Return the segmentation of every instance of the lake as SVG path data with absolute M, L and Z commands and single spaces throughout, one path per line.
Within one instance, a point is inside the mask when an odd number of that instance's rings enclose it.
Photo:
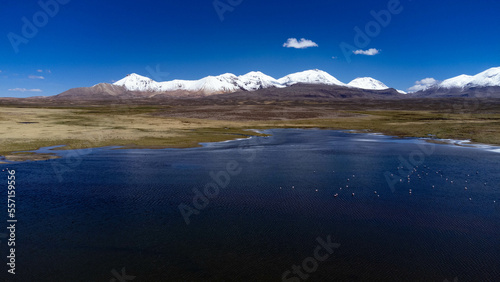
M 103 148 L 56 152 L 63 158 L 53 160 L 0 165 L 16 171 L 16 277 L 3 272 L 8 281 L 413 281 L 500 281 L 500 154 L 495 147 L 474 147 L 431 143 L 415 138 L 397 138 L 377 134 L 324 130 L 275 129 L 263 131 L 271 136 L 207 144 L 198 148 L 161 150 Z M 0 238 L 3 261 L 7 261 L 6 239 Z M 2 189 L 2 197 L 7 198 L 6 189 Z M 1 177 L 7 179 L 7 172 L 2 172 Z

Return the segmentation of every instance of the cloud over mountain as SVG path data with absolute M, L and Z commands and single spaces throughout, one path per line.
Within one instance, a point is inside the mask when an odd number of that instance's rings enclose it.
M 426 78 L 415 82 L 415 85 L 411 87 L 408 89 L 410 92 L 414 92 L 421 91 L 425 90 L 439 83 L 439 81 L 433 78 Z

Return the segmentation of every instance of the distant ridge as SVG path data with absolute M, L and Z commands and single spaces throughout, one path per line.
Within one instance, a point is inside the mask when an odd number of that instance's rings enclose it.
M 290 74 L 279 79 L 276 79 L 261 72 L 254 71 L 240 76 L 228 73 L 217 76 L 210 76 L 197 80 L 176 80 L 161 82 L 157 82 L 149 78 L 133 73 L 114 83 L 114 85 L 122 86 L 131 91 L 163 92 L 178 91 L 185 91 L 207 95 L 230 93 L 241 91 L 253 91 L 272 87 L 279 88 L 285 88 L 299 83 L 306 84 L 348 86 L 362 89 L 375 90 L 389 89 L 386 85 L 379 81 L 369 77 L 357 79 L 349 84 L 345 84 L 325 71 L 315 69 Z
M 475 75 L 461 75 L 430 85 L 419 91 L 410 94 L 412 95 L 422 97 L 491 97 L 500 97 L 499 93 L 500 91 L 500 67 L 494 67 Z
M 447 79 L 441 82 L 436 81 L 436 83 L 429 85 L 425 88 L 416 92 L 423 92 L 430 89 L 452 89 L 456 90 L 459 89 L 463 90 L 472 88 L 491 87 L 500 87 L 500 67 L 494 67 L 475 75 L 467 75 L 463 74 L 452 78 Z
M 56 98 L 77 99 L 137 98 L 186 97 L 198 97 L 245 92 L 254 92 L 265 93 L 259 90 L 270 89 L 271 93 L 275 89 L 288 89 L 296 85 L 312 85 L 308 89 L 328 88 L 327 92 L 333 89 L 325 86 L 331 86 L 341 92 L 350 93 L 347 98 L 352 96 L 361 97 L 370 93 L 378 93 L 373 91 L 384 91 L 388 93 L 407 94 L 403 91 L 394 89 L 394 93 L 385 91 L 392 89 L 382 82 L 370 77 L 363 77 L 357 78 L 346 84 L 322 70 L 315 69 L 290 74 L 278 79 L 276 79 L 261 72 L 254 71 L 238 76 L 228 73 L 217 76 L 208 76 L 198 80 L 177 80 L 158 82 L 147 77 L 132 73 L 112 84 L 102 83 L 90 87 L 74 88 L 55 96 Z M 408 98 L 413 97 L 475 97 L 490 96 L 491 92 L 497 93 L 500 86 L 500 67 L 492 68 L 474 76 L 463 75 L 448 79 L 420 91 L 408 94 Z M 344 97 L 341 95 L 334 95 L 331 97 Z M 348 91 L 344 88 L 354 89 L 354 91 Z

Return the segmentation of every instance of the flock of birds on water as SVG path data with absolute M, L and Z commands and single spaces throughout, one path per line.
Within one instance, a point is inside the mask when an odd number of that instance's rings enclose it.
M 442 180 L 443 178 L 446 184 L 458 185 L 457 181 L 445 176 L 445 174 L 440 170 L 433 171 L 431 168 L 424 164 L 423 169 L 419 170 L 419 166 L 415 166 L 409 173 L 406 177 L 401 177 L 399 181 L 401 183 L 405 182 L 408 184 L 412 184 L 412 177 L 420 180 L 432 173 L 438 174 Z M 464 183 L 464 191 L 468 191 L 472 184 L 469 182 L 472 174 L 467 174 Z M 347 184 L 345 186 L 339 187 L 339 191 L 345 191 L 349 188 L 349 184 L 352 176 L 353 180 L 357 176 L 353 174 L 346 180 Z M 372 192 L 379 197 L 381 196 L 376 189 Z M 438 186 L 436 184 L 432 184 L 430 188 L 434 189 Z M 340 197 L 338 192 L 333 195 L 334 198 Z M 402 167 L 397 167 L 398 172 L 404 169 L 403 165 Z M 409 190 L 409 195 L 412 195 L 413 191 L 410 187 Z M 483 187 L 489 184 L 486 182 L 482 182 Z M 477 170 L 474 174 L 478 175 L 481 173 Z M 352 191 L 351 195 L 353 198 L 356 194 Z M 472 197 L 469 197 L 468 200 L 472 202 Z M 315 192 L 319 192 L 319 189 L 314 189 Z M 283 190 L 282 185 L 278 189 Z M 291 189 L 295 189 L 295 186 L 291 186 Z M 394 174 L 391 174 L 391 177 L 394 177 Z M 495 199 L 492 203 L 496 203 Z M 317 173 L 314 170 L 313 173 Z M 333 170 L 332 173 L 336 173 Z
M 417 177 L 420 181 L 424 176 L 428 176 L 433 171 L 428 166 L 424 165 L 421 171 L 418 170 L 419 166 L 415 166 L 411 171 L 406 177 L 406 182 L 402 176 L 399 181 L 400 183 L 407 182 L 407 184 L 410 184 L 412 180 L 412 177 Z M 449 177 L 445 177 L 443 172 L 440 170 L 436 170 L 434 173 L 440 176 L 440 178 L 444 179 L 446 183 L 455 184 L 456 182 Z M 467 178 L 465 180 L 464 190 L 467 191 L 470 185 L 469 179 L 471 176 L 471 174 L 467 174 Z M 348 189 L 351 180 L 350 176 L 347 180 L 347 184 L 343 187 L 338 187 L 341 192 L 343 188 Z M 340 197 L 338 192 L 333 195 L 334 198 Z M 403 165 L 402 167 L 397 167 L 398 172 L 404 169 Z M 374 189 L 374 194 L 380 197 L 380 194 Z M 409 187 L 409 195 L 412 195 L 413 190 Z M 436 186 L 434 183 L 431 188 L 435 190 Z M 483 182 L 483 186 L 487 186 L 488 182 Z M 356 194 L 352 191 L 351 195 L 353 198 Z M 10 170 L 7 168 L 2 170 L 2 172 Z M 354 179 L 356 176 L 354 173 L 351 177 Z M 476 171 L 474 174 L 479 175 L 479 171 Z M 473 201 L 471 197 L 468 197 L 469 201 Z M 319 189 L 315 189 L 315 192 L 319 192 Z M 295 186 L 292 186 L 291 189 L 295 189 Z M 280 191 L 284 187 L 279 187 Z M 394 174 L 391 174 L 391 177 L 394 177 Z M 492 202 L 496 203 L 496 199 Z M 313 173 L 317 173 L 314 170 Z M 333 170 L 332 173 L 336 173 Z

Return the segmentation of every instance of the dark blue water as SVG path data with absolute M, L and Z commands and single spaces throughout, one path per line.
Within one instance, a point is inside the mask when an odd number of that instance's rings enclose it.
M 122 150 L 106 148 L 60 152 L 62 159 L 5 165 L 0 168 L 15 169 L 17 179 L 16 276 L 6 274 L 6 240 L 1 238 L 2 270 L 0 276 L 9 281 L 118 281 L 124 267 L 127 277 L 121 281 L 281 281 L 284 273 L 289 269 L 288 281 L 380 281 L 454 281 L 500 281 L 500 154 L 489 150 L 448 145 L 433 145 L 419 139 L 398 139 L 381 135 L 348 133 L 336 131 L 280 129 L 268 131 L 272 137 L 208 144 L 201 148 L 153 150 Z M 340 245 L 328 254 L 324 261 L 311 261 L 319 240 L 329 238 Z M 208 183 L 209 198 L 202 195 Z M 301 275 L 294 271 L 293 265 L 300 266 Z M 219 175 L 219 185 L 210 176 Z M 6 199 L 6 189 L 2 189 L 2 198 Z M 181 215 L 180 204 L 186 215 Z M 7 179 L 6 171 L 0 177 Z

